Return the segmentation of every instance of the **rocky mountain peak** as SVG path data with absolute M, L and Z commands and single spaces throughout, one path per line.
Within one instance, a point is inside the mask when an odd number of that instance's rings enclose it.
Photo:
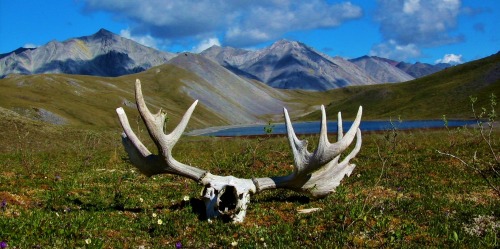
M 295 47 L 299 46 L 299 43 L 296 41 L 292 41 L 284 39 L 280 39 L 282 40 L 279 40 L 272 44 L 271 47 L 288 46 L 297 46 Z
M 0 59 L 0 78 L 12 73 L 23 74 L 61 73 L 103 76 L 117 76 L 139 72 L 164 63 L 174 56 L 172 53 L 162 52 L 142 45 L 132 40 L 124 38 L 105 29 L 101 29 L 92 35 L 69 39 L 65 41 L 61 42 L 55 40 L 48 43 L 35 49 L 25 51 L 18 57 L 16 53 L 12 53 Z
M 269 47 L 269 51 L 280 51 L 285 52 L 293 50 L 297 50 L 301 51 L 306 50 L 312 50 L 304 44 L 296 41 L 291 41 L 283 39 L 274 43 Z
M 221 47 L 217 45 L 212 45 L 212 46 L 206 49 L 199 54 L 206 55 L 216 55 L 223 52 L 229 50 Z M 206 56 L 209 57 L 211 56 Z
M 89 36 L 84 36 L 77 39 L 79 39 L 84 40 L 90 42 L 95 42 L 99 43 L 104 42 L 116 42 L 123 38 L 120 36 L 108 30 L 101 28 L 99 31 L 94 34 Z
M 98 37 L 111 37 L 117 35 L 108 30 L 107 29 L 101 28 L 100 30 L 93 35 L 91 36 Z
M 223 48 L 217 45 L 212 45 L 212 46 L 206 49 L 205 51 L 208 50 L 220 50 Z

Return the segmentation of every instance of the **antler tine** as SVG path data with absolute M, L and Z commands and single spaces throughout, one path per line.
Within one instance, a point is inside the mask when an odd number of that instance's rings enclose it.
M 347 164 L 349 161 L 357 155 L 361 148 L 362 142 L 361 131 L 358 127 L 356 134 L 356 144 L 354 148 L 344 159 L 339 165 Z
M 303 171 L 307 169 L 307 166 L 312 153 L 309 153 L 307 149 L 308 141 L 306 140 L 299 140 L 295 133 L 292 125 L 286 108 L 284 108 L 284 113 L 287 132 L 288 139 L 291 147 L 294 158 L 295 168 L 295 174 L 302 174 Z
M 320 166 L 331 160 L 335 157 L 334 155 L 329 153 L 331 150 L 330 145 L 327 134 L 327 124 L 326 113 L 324 105 L 321 105 L 321 109 L 322 117 L 321 122 L 320 137 L 316 151 L 314 153 L 313 160 L 315 160 L 316 167 Z M 314 168 L 310 170 L 314 170 L 317 168 Z
M 153 114 L 151 113 L 146 104 L 142 92 L 141 83 L 138 78 L 135 83 L 135 95 L 137 107 L 140 115 L 147 128 L 148 132 L 160 151 L 164 148 L 168 148 L 165 143 L 167 140 L 166 136 L 163 131 L 164 124 L 166 116 L 166 112 L 165 114 L 160 107 L 159 113 Z
M 133 144 L 138 153 L 143 157 L 147 157 L 151 155 L 152 154 L 142 142 L 141 142 L 133 131 L 130 125 L 126 114 L 123 108 L 119 106 L 119 108 L 115 109 L 119 117 L 119 120 L 121 124 L 124 131 L 122 134 L 122 138 L 127 140 L 128 142 Z
M 326 113 L 324 105 L 321 105 L 321 110 L 322 116 L 321 120 L 319 144 L 317 151 L 322 150 L 320 149 L 324 149 L 320 146 L 329 144 L 329 142 L 327 134 L 327 124 Z
M 337 132 L 338 130 L 337 135 L 337 141 L 340 141 L 343 137 L 343 125 L 341 112 L 338 112 L 338 116 L 337 121 L 338 119 L 337 124 L 338 122 L 337 129 L 338 127 Z

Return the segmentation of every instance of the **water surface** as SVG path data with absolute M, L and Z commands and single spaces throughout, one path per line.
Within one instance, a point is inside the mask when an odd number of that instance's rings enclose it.
M 381 131 L 395 129 L 401 130 L 416 129 L 446 128 L 443 120 L 413 120 L 411 121 L 362 121 L 360 127 L 361 131 Z M 265 129 L 266 125 L 251 125 L 245 126 L 223 128 L 219 129 L 215 128 L 216 131 L 203 133 L 204 136 L 228 136 L 232 137 L 237 136 L 245 136 L 264 135 L 266 134 Z M 293 128 L 297 134 L 318 134 L 320 130 L 320 121 L 315 121 L 313 122 L 299 122 L 293 123 Z M 450 127 L 455 127 L 468 126 L 476 124 L 476 121 L 472 120 L 449 120 L 447 126 Z M 284 123 L 273 124 L 273 129 L 271 134 L 286 134 L 286 127 Z M 337 133 L 337 121 L 332 121 L 327 123 L 328 133 Z M 347 121 L 343 123 L 344 133 L 348 130 L 352 124 L 352 121 Z

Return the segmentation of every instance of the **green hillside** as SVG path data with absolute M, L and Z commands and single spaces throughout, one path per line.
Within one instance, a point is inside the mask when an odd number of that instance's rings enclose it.
M 167 124 L 170 128 L 176 124 L 185 111 L 194 100 L 189 94 L 195 86 L 209 94 L 213 81 L 176 66 L 167 64 L 136 74 L 113 78 L 73 75 L 54 74 L 32 75 L 27 76 L 13 75 L 0 80 L 0 107 L 13 111 L 23 116 L 49 123 L 87 128 L 110 128 L 114 130 L 119 126 L 114 109 L 121 106 L 125 107 L 132 123 L 137 123 L 138 117 L 134 104 L 134 79 L 141 79 L 146 100 L 152 111 L 156 111 L 161 107 L 167 111 L 169 120 Z M 274 98 L 291 112 L 291 118 L 306 120 L 319 120 L 320 116 L 318 105 L 327 104 L 328 117 L 333 119 L 338 111 L 342 111 L 345 119 L 354 117 L 359 104 L 364 106 L 364 120 L 373 119 L 386 120 L 390 118 L 415 119 L 440 119 L 444 114 L 449 118 L 471 118 L 470 103 L 469 96 L 478 96 L 477 107 L 488 106 L 490 94 L 500 95 L 500 53 L 489 57 L 447 69 L 435 74 L 408 82 L 343 88 L 325 92 L 299 91 L 272 89 L 259 82 L 240 81 L 246 84 L 253 84 Z M 233 105 L 223 110 L 204 105 L 203 100 L 198 106 L 187 130 L 223 125 L 233 124 L 227 118 L 229 114 L 243 111 L 232 100 Z M 276 122 L 282 122 L 281 114 L 276 112 L 261 116 L 263 122 L 272 119 Z M 234 91 L 227 79 L 215 78 L 218 82 L 225 81 L 228 86 L 226 91 Z M 216 98 L 224 98 L 224 92 L 218 92 Z M 218 77 L 227 77 L 222 74 L 217 74 Z
M 340 109 L 346 117 L 353 117 L 359 105 L 363 105 L 363 113 L 364 119 L 385 119 L 401 117 L 403 119 L 440 119 L 444 114 L 449 118 L 471 118 L 472 114 L 469 96 L 474 96 L 478 98 L 476 107 L 489 106 L 489 95 L 494 94 L 500 98 L 500 53 L 485 58 L 449 68 L 434 74 L 408 82 L 357 87 L 350 87 L 329 91 L 332 100 L 326 109 L 329 116 L 335 115 Z M 320 113 L 317 111 L 304 117 L 305 120 L 316 120 L 320 119 Z
M 115 111 L 117 107 L 123 106 L 127 110 L 132 123 L 137 114 L 134 105 L 134 84 L 136 78 L 142 79 L 143 91 L 152 111 L 156 112 L 160 106 L 165 108 L 171 120 L 179 120 L 184 111 L 194 101 L 180 91 L 180 79 L 191 79 L 195 76 L 184 70 L 171 65 L 165 65 L 142 73 L 114 78 L 74 75 L 52 74 L 21 76 L 16 75 L 0 80 L 0 106 L 36 120 L 48 121 L 50 124 L 54 120 L 60 119 L 62 124 L 87 127 L 119 127 Z M 202 105 L 198 105 L 197 113 L 191 124 L 195 127 L 203 127 L 211 125 L 221 125 L 228 124 L 224 120 L 220 120 Z M 42 110 L 50 113 L 48 118 L 43 116 Z
M 216 83 L 209 79 L 203 78 L 192 72 L 171 64 L 165 64 L 141 73 L 114 78 L 110 77 L 99 77 L 76 75 L 52 74 L 30 75 L 13 75 L 0 80 L 0 107 L 13 111 L 21 115 L 32 119 L 54 124 L 60 124 L 88 128 L 118 128 L 119 124 L 114 110 L 121 106 L 125 108 L 132 123 L 139 117 L 135 108 L 134 85 L 136 79 L 140 79 L 146 101 L 150 107 L 151 111 L 156 112 L 160 107 L 167 111 L 169 121 L 166 128 L 172 128 L 195 99 L 189 94 L 197 90 L 208 97 L 227 104 L 225 109 L 215 108 L 202 101 L 198 105 L 188 128 L 192 129 L 233 124 L 226 117 L 237 113 L 242 116 L 249 115 L 234 98 L 235 93 L 247 98 L 255 99 L 256 104 L 263 97 L 240 89 L 248 89 L 250 85 L 254 85 L 254 89 L 260 89 L 276 100 L 275 112 L 263 114 L 260 121 L 264 123 L 271 119 L 281 119 L 281 107 L 287 107 L 293 116 L 297 117 L 316 110 L 318 105 L 328 103 L 329 92 L 290 91 L 275 89 L 259 82 L 242 80 L 235 82 L 228 80 L 224 74 L 216 74 L 215 80 L 219 82 L 226 81 L 226 87 L 221 87 L 217 90 L 212 86 Z M 234 95 L 232 99 L 223 99 L 230 94 Z M 241 84 L 248 86 L 240 88 L 233 84 Z M 209 68 L 205 70 L 217 71 Z

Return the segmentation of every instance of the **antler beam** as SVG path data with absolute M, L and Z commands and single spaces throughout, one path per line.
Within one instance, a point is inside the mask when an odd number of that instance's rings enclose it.
M 246 214 L 246 210 L 251 195 L 266 190 L 282 188 L 309 194 L 315 197 L 323 197 L 333 192 L 345 175 L 349 176 L 356 165 L 348 163 L 360 150 L 362 141 L 359 127 L 362 114 L 362 107 L 359 108 L 356 118 L 348 132 L 344 136 L 343 131 L 341 113 L 338 114 L 338 141 L 332 144 L 328 141 L 326 115 L 324 106 L 321 106 L 322 115 L 320 137 L 317 149 L 312 153 L 307 150 L 307 141 L 298 139 L 295 133 L 286 108 L 284 113 L 289 143 L 294 157 L 294 172 L 286 176 L 269 177 L 246 179 L 237 178 L 232 176 L 220 176 L 214 175 L 205 170 L 178 162 L 172 155 L 172 150 L 184 131 L 198 101 L 194 102 L 184 115 L 177 127 L 169 134 L 164 133 L 164 129 L 166 114 L 160 109 L 158 113 L 152 114 L 147 107 L 143 97 L 140 80 L 136 80 L 135 87 L 135 97 L 140 116 L 145 124 L 149 134 L 159 151 L 159 155 L 152 154 L 138 138 L 131 128 L 124 110 L 120 107 L 116 109 L 123 130 L 122 141 L 130 160 L 144 175 L 151 176 L 157 174 L 171 174 L 183 176 L 193 180 L 203 185 L 202 198 L 205 202 L 207 218 L 223 215 L 228 215 L 236 222 L 242 222 Z M 347 149 L 354 139 L 355 136 L 357 140 L 354 149 L 340 162 L 341 154 Z

